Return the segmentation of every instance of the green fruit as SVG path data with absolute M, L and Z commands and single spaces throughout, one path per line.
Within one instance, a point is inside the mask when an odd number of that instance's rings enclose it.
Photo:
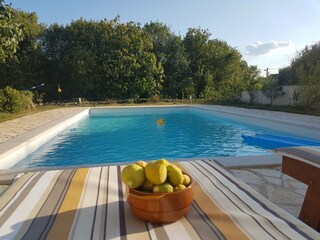
M 153 191 L 154 184 L 147 179 L 145 179 L 145 180 L 141 187 L 141 190 L 151 192 Z
M 169 182 L 174 186 L 178 186 L 178 185 L 182 184 L 182 183 L 184 179 L 183 174 L 181 170 L 181 169 L 176 166 L 172 164 L 170 164 L 167 166 L 167 170 L 168 178 Z
M 165 182 L 167 178 L 167 169 L 168 161 L 164 159 L 160 159 L 160 160 L 149 162 L 145 167 L 145 174 L 147 179 L 154 184 L 159 185 Z
M 156 193 L 164 193 L 173 192 L 173 186 L 169 183 L 165 182 L 165 183 L 159 185 L 155 185 L 153 188 L 153 192 Z
M 186 188 L 186 186 L 182 184 L 179 185 L 174 187 L 174 191 L 177 191 L 182 190 Z
M 127 165 L 122 171 L 121 176 L 122 181 L 130 188 L 137 188 L 141 186 L 145 180 L 145 175 L 144 168 L 136 164 L 129 164 L 131 165 Z
M 183 184 L 186 186 L 190 184 L 191 180 L 189 176 L 185 174 L 183 174 L 183 177 L 184 179 L 182 183 Z

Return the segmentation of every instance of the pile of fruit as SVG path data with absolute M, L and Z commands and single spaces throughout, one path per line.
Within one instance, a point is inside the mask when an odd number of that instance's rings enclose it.
M 138 161 L 135 163 L 128 165 L 122 170 L 121 177 L 122 181 L 130 188 L 137 189 L 147 192 L 159 193 L 170 192 L 176 191 L 184 189 L 189 185 L 190 181 L 190 177 L 182 172 L 180 168 L 164 159 L 153 161 L 147 163 L 143 161 Z

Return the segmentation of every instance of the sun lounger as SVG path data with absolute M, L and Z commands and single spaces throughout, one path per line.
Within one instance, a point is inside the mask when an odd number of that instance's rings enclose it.
M 162 225 L 143 222 L 132 215 L 126 200 L 126 190 L 120 179 L 122 166 L 112 166 L 44 171 L 26 173 L 14 182 L 10 187 L 0 198 L 0 239 L 68 239 L 119 239 L 123 237 L 127 239 L 234 239 L 320 239 L 320 234 L 298 219 L 273 204 L 236 177 L 228 170 L 213 160 L 188 161 L 177 163 L 194 178 L 194 200 L 187 215 L 174 223 Z
M 283 172 L 309 186 L 308 187 L 302 207 L 300 213 L 299 218 L 307 224 L 312 227 L 318 231 L 320 231 L 320 146 L 316 147 L 298 147 L 284 148 L 276 149 L 275 152 L 283 156 L 282 165 L 282 170 Z

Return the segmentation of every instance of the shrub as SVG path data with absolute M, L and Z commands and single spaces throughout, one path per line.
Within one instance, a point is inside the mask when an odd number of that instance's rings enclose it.
M 33 107 L 33 100 L 32 102 L 33 97 L 33 93 L 29 91 L 19 91 L 8 86 L 5 88 L 0 90 L 0 111 L 3 112 L 8 112 L 13 113 L 29 109 Z
M 262 92 L 266 97 L 270 99 L 270 104 L 273 105 L 273 101 L 278 97 L 282 96 L 284 93 L 282 90 L 282 88 L 278 83 L 277 79 L 269 78 L 267 78 L 267 80 L 264 84 L 262 88 Z
M 159 95 L 152 95 L 151 97 L 150 95 L 149 102 L 151 103 L 155 103 L 160 102 L 161 99 Z

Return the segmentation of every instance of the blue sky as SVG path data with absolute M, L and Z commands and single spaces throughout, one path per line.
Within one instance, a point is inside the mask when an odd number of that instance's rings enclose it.
M 262 70 L 269 67 L 271 73 L 276 72 L 279 68 L 289 65 L 290 61 L 297 51 L 320 40 L 320 0 L 270 0 L 266 1 L 258 0 L 165 0 L 158 1 L 150 0 L 93 0 L 89 1 L 79 0 L 6 0 L 5 3 L 12 3 L 13 7 L 29 12 L 36 12 L 40 22 L 48 24 L 56 23 L 67 24 L 82 17 L 88 20 L 112 19 L 119 14 L 121 22 L 133 21 L 143 24 L 152 21 L 158 21 L 166 23 L 176 34 L 184 35 L 189 27 L 200 27 L 208 30 L 212 34 L 211 38 L 217 38 L 225 41 L 230 45 L 238 49 L 242 54 L 244 59 L 251 65 L 256 65 Z

